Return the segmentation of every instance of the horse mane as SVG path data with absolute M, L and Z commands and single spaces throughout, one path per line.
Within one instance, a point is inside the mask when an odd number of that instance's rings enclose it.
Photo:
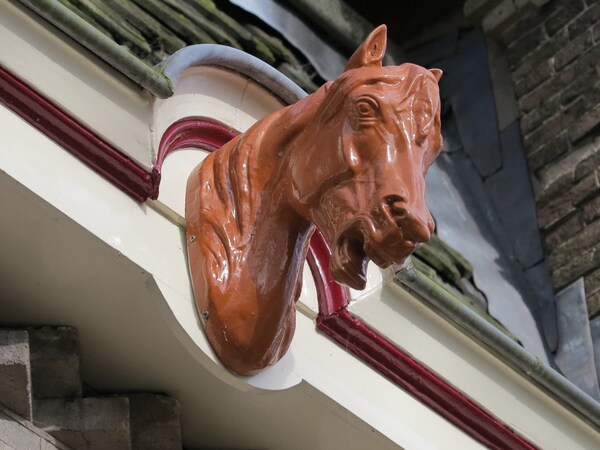
M 211 254 L 226 280 L 245 259 L 251 248 L 251 243 L 264 197 L 255 193 L 262 192 L 267 180 L 261 181 L 257 174 L 262 162 L 259 152 L 265 141 L 269 139 L 268 131 L 278 121 L 284 123 L 287 131 L 291 134 L 298 133 L 301 129 L 296 130 L 289 116 L 298 114 L 309 115 L 315 114 L 327 88 L 323 87 L 313 94 L 306 97 L 295 104 L 267 116 L 257 122 L 247 131 L 226 144 L 217 152 L 211 153 L 200 166 L 201 187 L 201 207 L 203 218 L 203 231 L 213 233 L 218 239 L 202 239 L 211 245 L 207 254 Z M 223 218 L 233 218 L 234 221 L 223 223 Z M 208 188 L 207 181 L 212 188 Z

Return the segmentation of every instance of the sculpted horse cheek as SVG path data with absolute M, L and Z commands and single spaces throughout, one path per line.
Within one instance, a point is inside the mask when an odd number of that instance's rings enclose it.
M 372 96 L 367 102 L 364 95 L 359 96 L 348 125 L 343 128 L 342 151 L 351 174 L 350 178 L 324 194 L 318 210 L 336 210 L 334 219 L 322 213 L 315 216 L 314 221 L 323 232 L 333 250 L 329 270 L 337 281 L 357 289 L 362 289 L 366 282 L 366 270 L 369 260 L 384 268 L 392 264 L 402 263 L 418 244 L 427 240 L 433 231 L 433 222 L 424 202 L 424 151 L 416 142 L 408 140 L 404 134 L 398 133 L 393 105 L 385 103 L 384 88 L 380 87 L 378 97 Z

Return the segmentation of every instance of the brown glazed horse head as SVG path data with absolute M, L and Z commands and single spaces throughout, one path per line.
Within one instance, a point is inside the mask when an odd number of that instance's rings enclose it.
M 386 45 L 386 27 L 382 25 L 372 32 L 352 57 L 342 75 L 299 102 L 265 117 L 250 129 L 207 157 L 188 178 L 186 210 L 189 261 L 195 295 L 207 337 L 221 361 L 238 374 L 250 375 L 276 362 L 287 352 L 295 327 L 295 304 L 301 288 L 301 273 L 311 235 L 316 225 L 332 249 L 330 272 L 336 281 L 358 289 L 365 288 L 367 263 L 371 260 L 381 267 L 402 263 L 419 244 L 428 240 L 435 226 L 425 203 L 425 174 L 443 145 L 440 132 L 439 69 L 428 70 L 412 64 L 381 67 Z

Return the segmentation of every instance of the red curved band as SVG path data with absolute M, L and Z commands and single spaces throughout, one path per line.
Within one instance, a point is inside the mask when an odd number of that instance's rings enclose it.
M 190 117 L 176 122 L 169 127 L 162 136 L 157 155 L 157 159 L 153 167 L 156 180 L 149 195 L 150 198 L 154 199 L 158 198 L 161 173 L 162 166 L 166 157 L 175 151 L 186 147 L 199 148 L 212 151 L 219 148 L 225 143 L 237 136 L 239 132 L 225 126 L 201 117 Z

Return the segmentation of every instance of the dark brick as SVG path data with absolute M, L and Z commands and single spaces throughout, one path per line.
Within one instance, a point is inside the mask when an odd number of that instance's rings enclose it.
M 599 104 L 600 104 L 600 75 L 597 75 L 598 84 L 592 85 L 588 85 L 589 87 L 585 94 L 584 98 L 587 108 L 592 108 Z
M 498 39 L 500 44 L 507 48 L 524 34 L 540 25 L 548 18 L 557 12 L 558 2 L 550 2 L 540 8 L 534 10 L 529 14 L 519 19 L 518 21 L 506 28 Z
M 526 33 L 511 45 L 508 54 L 508 59 L 510 64 L 515 64 L 542 44 L 545 39 L 545 33 L 542 26 L 538 26 L 538 27 Z
M 80 375 L 79 338 L 77 330 L 69 327 L 42 327 L 29 329 L 31 356 L 31 370 L 32 388 L 34 395 L 38 398 L 69 397 L 82 396 L 82 388 Z
M 564 129 L 563 123 L 566 119 L 564 112 L 559 110 L 553 117 L 544 122 L 544 124 L 531 133 L 525 135 L 524 140 L 524 144 L 528 152 L 534 152 L 539 148 L 547 143 L 551 139 L 552 139 Z M 535 110 L 531 112 L 535 114 Z
M 600 216 L 600 196 L 598 196 L 583 205 L 583 218 L 587 224 L 592 222 Z
M 523 77 L 515 81 L 515 90 L 517 97 L 520 97 L 539 85 L 550 77 L 554 72 L 553 66 L 550 60 L 546 60 L 530 71 Z
M 584 100 L 580 98 L 566 109 L 561 110 L 554 116 L 545 122 L 533 132 L 525 136 L 524 141 L 525 145 L 530 151 L 534 151 L 546 143 L 555 136 L 559 134 L 566 129 L 577 120 L 585 110 Z
M 566 152 L 569 149 L 567 133 L 563 133 L 549 142 L 527 156 L 530 170 L 536 171 Z
M 578 75 L 576 79 L 563 90 L 561 94 L 561 103 L 564 105 L 572 102 L 576 98 L 584 93 L 588 93 L 594 82 L 598 80 L 598 74 L 595 69 L 591 68 Z
M 593 27 L 593 35 L 594 41 L 596 44 L 600 43 L 600 22 Z
M 541 84 L 541 85 L 521 97 L 518 101 L 519 108 L 524 112 L 528 112 L 535 108 L 539 107 L 558 92 L 573 82 L 579 73 L 587 68 L 587 65 L 578 62 L 565 68 L 560 72 Z M 594 51 L 593 50 L 583 55 L 586 56 Z M 587 56 L 585 60 L 587 61 Z
M 595 221 L 585 227 L 580 233 L 564 242 L 557 247 L 553 249 L 548 258 L 550 267 L 553 271 L 565 265 L 572 259 L 578 256 L 600 244 L 600 221 Z
M 575 179 L 573 176 L 573 167 L 566 171 L 556 180 L 554 180 L 538 198 L 538 207 L 543 208 L 558 199 L 567 199 L 572 205 L 576 206 L 590 197 L 596 195 L 598 188 L 598 181 L 596 177 L 596 173 L 592 173 L 582 179 Z M 557 165 L 558 167 L 570 164 L 568 157 L 552 163 L 550 166 Z
M 591 318 L 595 316 L 599 313 L 600 313 L 600 292 L 597 292 L 586 297 L 586 300 L 588 312 L 588 316 Z
M 30 373 L 30 353 L 28 333 L 24 330 L 16 330 L 0 329 L 0 382 L 1 404 L 29 421 L 32 417 L 32 399 Z M 0 443 L 4 442 L 0 436 Z M 2 427 L 5 433 L 7 428 Z
M 518 106 L 521 111 L 526 113 L 536 108 L 541 105 L 544 101 L 550 98 L 556 91 L 554 87 L 556 83 L 556 78 L 547 81 L 522 97 L 518 101 Z
M 527 108 L 536 107 L 551 96 L 572 84 L 577 77 L 592 70 L 597 70 L 598 63 L 600 60 L 600 45 L 592 47 L 589 51 L 584 53 L 571 64 L 565 67 L 548 81 L 540 86 L 541 94 L 537 93 L 537 89 L 527 94 L 519 101 L 519 105 Z M 537 97 L 543 94 L 542 98 Z
M 550 230 L 558 223 L 576 210 L 569 198 L 561 196 L 548 203 L 547 205 L 539 209 L 537 217 L 539 227 L 543 230 Z
M 464 3 L 463 13 L 465 17 L 469 23 L 479 23 L 485 16 L 487 14 L 496 7 L 497 2 L 481 1 L 468 1 Z
M 596 107 L 590 110 L 579 119 L 569 130 L 569 135 L 571 142 L 575 142 L 586 136 L 586 135 L 600 124 L 600 103 Z
M 574 177 L 575 181 L 577 181 L 589 174 L 596 168 L 597 164 L 596 158 L 596 154 L 592 153 L 577 163 L 574 172 Z
M 545 236 L 544 241 L 547 249 L 551 250 L 583 229 L 583 221 L 579 213 L 576 213 L 565 220 L 552 231 Z
M 591 68 L 597 69 L 600 61 L 600 45 L 595 45 L 592 49 L 582 55 L 577 61 L 574 68 L 577 74 L 582 73 L 586 71 Z M 573 67 L 572 65 L 568 67 Z
M 553 35 L 557 31 L 569 22 L 584 10 L 584 4 L 582 0 L 566 1 L 563 7 L 550 17 L 548 19 L 545 23 L 546 29 L 549 35 Z
M 596 247 L 593 247 L 585 251 L 570 255 L 566 260 L 566 264 L 559 266 L 554 269 L 552 262 L 550 263 L 552 272 L 552 279 L 555 290 L 558 290 L 564 287 L 578 278 L 591 271 L 600 265 L 600 253 Z
M 561 69 L 572 61 L 592 46 L 592 35 L 591 30 L 586 33 L 578 36 L 556 54 L 554 61 L 554 66 L 557 71 Z
M 182 448 L 180 422 L 180 409 L 179 402 L 175 399 L 163 395 L 153 394 L 132 394 L 128 395 L 130 407 L 131 433 L 131 448 L 149 450 L 178 449 Z
M 600 186 L 595 172 L 578 181 L 570 187 L 567 187 L 572 180 L 570 177 L 566 176 L 564 181 L 558 182 L 559 188 L 552 187 L 542 194 L 538 200 L 538 205 L 541 210 L 553 204 L 557 205 L 554 209 L 558 208 L 560 204 L 568 203 L 574 206 L 578 205 L 590 197 L 596 195 Z M 560 206 L 560 208 L 566 208 L 566 206 Z
M 498 43 L 506 49 L 510 46 L 511 43 L 515 41 L 518 37 L 522 35 L 523 31 L 521 29 L 523 20 L 519 20 L 509 26 L 504 30 L 502 32 L 497 38 Z
M 518 19 L 515 6 L 512 0 L 495 1 L 495 4 L 487 14 L 483 18 L 481 21 L 481 25 L 483 29 L 488 35 L 493 36 L 498 35 Z
M 522 118 L 520 122 L 521 128 L 523 134 L 529 134 L 545 121 L 557 113 L 561 111 L 560 102 L 560 95 L 555 95 L 554 97 L 543 103 L 539 107 L 534 109 Z
M 600 4 L 595 4 L 589 8 L 568 26 L 569 36 L 572 38 L 584 32 L 590 28 L 596 23 L 600 20 Z
M 523 64 L 530 63 L 533 67 L 552 57 L 562 49 L 569 41 L 566 29 L 555 34 L 551 39 L 547 40 L 534 50 L 527 54 Z M 512 67 L 515 67 L 520 60 L 512 56 L 510 49 L 507 53 L 507 58 Z M 520 76 L 522 72 L 517 66 L 515 69 L 515 75 Z
M 87 397 L 85 398 L 51 398 L 38 401 L 34 403 L 34 424 L 38 427 L 47 432 L 71 448 L 82 449 L 131 449 L 130 440 L 130 427 L 129 402 L 127 398 L 117 397 Z
M 556 75 L 552 78 L 555 80 L 554 88 L 558 91 L 563 89 L 567 86 L 572 83 L 575 78 L 580 74 L 582 69 L 586 69 L 584 65 L 578 65 L 581 58 L 575 62 L 575 63 L 565 67 Z
M 569 191 L 572 187 L 574 183 L 572 171 L 562 171 L 562 172 L 559 176 L 548 183 L 543 191 L 538 194 L 538 202 L 540 210 L 545 208 L 551 203 L 563 198 L 570 201 L 564 195 L 564 193 Z M 544 170 L 563 166 L 568 155 L 550 163 Z M 563 214 L 559 219 L 565 216 Z
M 588 296 L 600 290 L 600 269 L 596 269 L 596 270 L 586 275 L 584 279 L 585 290 L 586 296 Z
M 599 77 L 593 73 L 599 71 L 600 55 L 600 45 L 596 45 L 589 50 L 578 57 L 573 64 L 568 65 L 559 72 L 547 82 L 544 84 L 549 84 L 549 87 L 544 89 L 553 89 L 557 92 L 568 89 L 575 84 L 575 80 L 579 77 L 583 77 L 588 73 L 590 77 L 590 84 L 594 81 L 595 76 L 597 81 Z M 591 102 L 600 100 L 600 86 L 593 86 L 588 83 L 585 87 L 585 93 L 584 98 L 589 108 Z M 526 106 L 530 106 L 536 99 L 529 100 L 525 98 L 535 93 L 535 90 L 523 97 Z
M 569 190 L 568 194 L 573 204 L 577 206 L 585 200 L 592 196 L 596 194 L 600 188 L 600 186 L 596 172 L 594 172 L 589 174 L 577 183 Z
M 539 209 L 538 214 L 538 224 L 542 230 L 551 231 L 559 228 L 567 221 L 571 220 L 572 215 L 576 213 L 576 206 L 591 196 L 595 195 L 600 188 L 596 173 L 592 173 L 568 189 L 555 189 L 554 192 L 547 192 L 542 195 L 538 202 Z M 563 238 L 565 237 L 563 231 Z
M 533 61 L 527 59 L 521 63 L 517 68 L 513 68 L 512 73 L 512 77 L 514 82 L 521 79 L 534 69 L 535 65 Z

